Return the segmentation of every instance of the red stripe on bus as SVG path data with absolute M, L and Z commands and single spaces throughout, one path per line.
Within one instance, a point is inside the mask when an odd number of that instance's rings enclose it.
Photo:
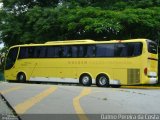
M 158 59 L 154 58 L 148 57 L 149 60 L 154 60 L 158 61 Z

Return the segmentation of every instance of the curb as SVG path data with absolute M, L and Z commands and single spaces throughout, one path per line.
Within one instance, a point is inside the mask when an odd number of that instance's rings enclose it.
M 121 86 L 120 88 L 133 89 L 160 89 L 160 87 L 147 86 Z
M 8 106 L 8 110 L 9 108 L 11 113 L 10 114 L 6 113 L 4 114 L 2 113 L 3 116 L 0 117 L 2 117 L 2 120 L 4 116 L 4 119 L 8 119 L 17 120 L 21 120 L 21 118 L 19 116 L 10 104 L 7 100 L 3 95 L 3 94 L 0 93 L 0 99 L 2 99 L 4 105 L 5 104 L 7 108 Z M 0 114 L 1 114 L 1 113 L 0 112 Z

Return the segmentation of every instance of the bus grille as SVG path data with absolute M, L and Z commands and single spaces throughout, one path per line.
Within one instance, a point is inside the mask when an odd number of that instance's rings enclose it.
M 135 84 L 140 83 L 140 69 L 128 69 L 127 72 L 128 76 L 127 74 L 128 78 L 127 84 Z

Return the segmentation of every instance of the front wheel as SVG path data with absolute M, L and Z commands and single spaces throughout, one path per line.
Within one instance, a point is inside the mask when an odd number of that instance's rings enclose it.
M 26 75 L 23 73 L 19 73 L 17 76 L 17 81 L 22 83 L 25 82 L 26 82 Z
M 105 75 L 99 75 L 96 79 L 96 85 L 99 87 L 109 87 L 109 80 L 107 76 Z

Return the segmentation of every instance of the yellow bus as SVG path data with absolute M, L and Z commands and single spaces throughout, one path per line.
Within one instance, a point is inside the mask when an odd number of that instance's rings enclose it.
M 35 81 L 58 82 L 79 83 L 85 86 L 89 86 L 93 84 L 102 87 L 106 87 L 110 86 L 115 87 L 119 87 L 122 85 L 152 84 L 157 83 L 158 77 L 157 76 L 158 63 L 157 44 L 151 40 L 145 39 L 132 39 L 130 40 L 117 40 L 105 41 L 83 40 L 57 41 L 53 42 L 47 42 L 44 44 L 28 44 L 12 46 L 9 50 L 6 60 L 5 69 L 5 76 L 6 80 L 22 82 L 29 81 Z

